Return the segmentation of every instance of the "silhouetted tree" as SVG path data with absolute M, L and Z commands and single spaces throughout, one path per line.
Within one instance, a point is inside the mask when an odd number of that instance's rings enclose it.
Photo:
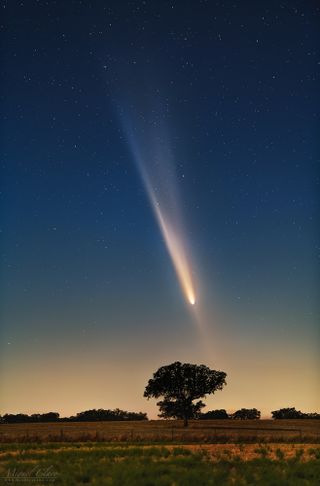
M 313 413 L 307 413 L 303 414 L 303 418 L 308 419 L 310 419 L 315 420 L 315 419 L 319 420 L 320 418 L 320 414 L 316 412 L 311 412 Z
M 77 414 L 76 417 L 70 417 L 70 421 L 133 421 L 148 420 L 146 413 L 138 412 L 129 412 L 118 409 L 112 410 L 94 409 L 92 410 L 84 411 Z
M 32 414 L 29 419 L 30 422 L 55 422 L 59 420 L 59 413 L 53 412 L 47 412 L 49 413 L 37 414 Z
M 284 408 L 277 410 L 271 412 L 273 420 L 274 419 L 300 419 L 305 418 L 305 414 L 304 414 L 300 411 L 298 411 L 293 407 L 289 408 Z
M 44 413 L 40 415 L 40 421 L 43 422 L 54 422 L 59 420 L 59 413 L 53 412 L 47 412 L 49 413 Z
M 243 409 L 238 410 L 231 415 L 231 418 L 241 420 L 253 420 L 260 419 L 261 414 L 262 413 L 255 408 L 251 409 L 241 408 Z
M 31 421 L 31 417 L 26 414 L 5 414 L 3 417 L 3 422 L 6 423 L 26 423 Z
M 62 418 L 59 417 L 59 413 L 51 412 L 40 414 L 34 414 L 30 415 L 22 414 L 7 414 L 2 417 L 2 423 L 19 423 L 28 422 L 32 423 L 39 422 L 73 421 L 77 422 L 82 421 L 107 421 L 105 420 L 114 421 L 124 421 L 122 420 L 133 421 L 148 420 L 147 414 L 140 412 L 129 412 L 118 409 L 112 410 L 105 410 L 101 409 L 97 410 L 92 410 L 81 412 L 74 416 Z
M 228 414 L 225 409 L 217 409 L 219 410 L 214 410 L 203 413 L 200 414 L 199 419 L 204 420 L 217 420 L 228 419 L 230 418 Z
M 204 365 L 199 365 L 177 362 L 171 364 L 160 368 L 154 373 L 153 378 L 149 380 L 144 393 L 144 397 L 151 398 L 165 397 L 158 404 L 160 411 L 159 417 L 166 418 L 174 418 L 183 419 L 185 427 L 188 425 L 188 420 L 192 418 L 196 418 L 205 404 L 200 400 L 194 404 L 193 401 L 222 389 L 225 384 L 226 373 L 221 371 L 212 370 Z

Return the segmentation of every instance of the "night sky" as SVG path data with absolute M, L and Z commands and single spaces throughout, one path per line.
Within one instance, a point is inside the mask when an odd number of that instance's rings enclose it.
M 315 1 L 148 1 L 12 0 L 1 2 L 2 23 L 1 62 L 1 282 L 0 413 L 59 411 L 62 416 L 90 408 L 120 408 L 157 415 L 156 404 L 143 398 L 144 387 L 156 368 L 177 360 L 205 365 L 228 372 L 226 389 L 207 399 L 207 409 L 257 407 L 265 417 L 275 408 L 293 406 L 306 412 L 320 411 L 319 378 L 319 311 L 316 292 L 319 274 L 318 189 L 319 67 L 319 7 Z M 196 290 L 196 305 L 191 308 L 178 281 L 143 178 L 143 170 L 147 171 L 150 187 L 170 217 L 187 253 Z

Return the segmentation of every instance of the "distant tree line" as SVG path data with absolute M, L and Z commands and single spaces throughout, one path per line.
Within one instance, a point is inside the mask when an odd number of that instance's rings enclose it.
M 48 422 L 55 422 L 59 421 L 59 413 L 53 412 L 39 414 L 35 414 L 29 415 L 20 413 L 16 414 L 6 414 L 0 417 L 0 423 L 25 423 Z
M 209 411 L 205 413 L 202 413 L 199 417 L 200 420 L 220 420 L 224 419 L 247 420 L 251 420 L 260 419 L 261 416 L 261 412 L 255 408 L 251 409 L 242 408 L 231 414 L 228 414 L 225 409 L 221 409 Z
M 255 408 L 251 409 L 242 408 L 231 414 L 228 414 L 225 409 L 221 409 L 209 411 L 205 413 L 201 413 L 198 417 L 198 419 L 203 420 L 221 420 L 226 419 L 245 420 L 249 420 L 260 419 L 261 415 L 261 412 Z M 305 413 L 298 411 L 294 408 L 283 408 L 271 412 L 273 419 L 320 419 L 320 414 L 315 412 L 313 413 Z
M 34 414 L 30 415 L 24 414 L 6 414 L 0 417 L 0 423 L 33 423 L 56 422 L 84 422 L 107 421 L 139 421 L 148 420 L 147 414 L 142 412 L 130 412 L 117 409 L 112 410 L 96 409 L 80 412 L 73 416 L 61 418 L 58 412 L 51 412 L 40 414 Z M 261 412 L 255 408 L 250 409 L 242 408 L 233 413 L 229 413 L 224 409 L 211 410 L 205 413 L 200 413 L 193 418 L 201 420 L 222 420 L 226 419 L 241 420 L 256 420 L 261 418 Z M 293 408 L 284 408 L 270 412 L 273 419 L 320 419 L 320 413 L 304 413 Z
M 284 408 L 277 410 L 271 412 L 273 420 L 274 419 L 320 419 L 320 414 L 315 412 L 311 413 L 304 413 L 295 409 L 294 407 L 290 408 Z
M 71 422 L 81 422 L 85 421 L 89 422 L 94 421 L 135 421 L 148 420 L 147 414 L 142 412 L 130 412 L 118 409 L 112 410 L 95 409 L 86 411 L 78 413 L 74 416 L 60 418 L 59 413 L 55 412 L 28 415 L 26 414 L 6 414 L 0 417 L 0 423 L 35 423 L 68 421 Z
M 117 408 L 113 410 L 95 409 L 86 411 L 78 413 L 76 416 L 70 416 L 67 420 L 76 422 L 91 421 L 137 421 L 148 420 L 147 414 L 142 412 L 130 412 L 121 410 Z

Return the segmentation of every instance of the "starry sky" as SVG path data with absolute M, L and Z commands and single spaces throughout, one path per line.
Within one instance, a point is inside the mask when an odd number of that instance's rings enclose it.
M 319 7 L 315 1 L 189 1 L 13 0 L 1 2 L 1 149 L 1 248 L 0 413 L 59 411 L 62 416 L 90 408 L 117 408 L 146 412 L 154 419 L 158 411 L 154 402 L 143 398 L 144 387 L 156 368 L 177 360 L 205 365 L 228 372 L 226 389 L 207 399 L 207 409 L 257 407 L 265 417 L 276 408 L 293 406 L 304 411 L 320 411 L 319 378 L 319 311 L 317 289 L 319 277 L 318 187 L 319 67 Z M 176 204 L 197 290 L 197 316 L 192 312 L 180 286 L 137 163 L 137 152 L 141 153 L 153 190 L 170 209 L 170 197 Z

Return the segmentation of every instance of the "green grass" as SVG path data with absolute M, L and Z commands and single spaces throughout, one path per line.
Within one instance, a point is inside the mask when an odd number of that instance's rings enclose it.
M 276 460 L 269 458 L 264 449 L 258 450 L 261 456 L 253 460 L 243 461 L 239 455 L 229 454 L 227 458 L 213 461 L 208 452 L 197 449 L 196 451 L 181 447 L 153 447 L 109 445 L 98 443 L 66 444 L 49 444 L 6 444 L 1 447 L 0 462 L 0 476 L 4 478 L 9 470 L 27 474 L 35 468 L 49 471 L 55 474 L 54 481 L 36 484 L 72 485 L 153 486 L 205 486 L 209 485 L 226 486 L 320 486 L 320 449 L 306 447 L 289 459 L 285 459 L 284 455 L 278 452 Z M 2 479 L 0 484 L 8 484 Z

